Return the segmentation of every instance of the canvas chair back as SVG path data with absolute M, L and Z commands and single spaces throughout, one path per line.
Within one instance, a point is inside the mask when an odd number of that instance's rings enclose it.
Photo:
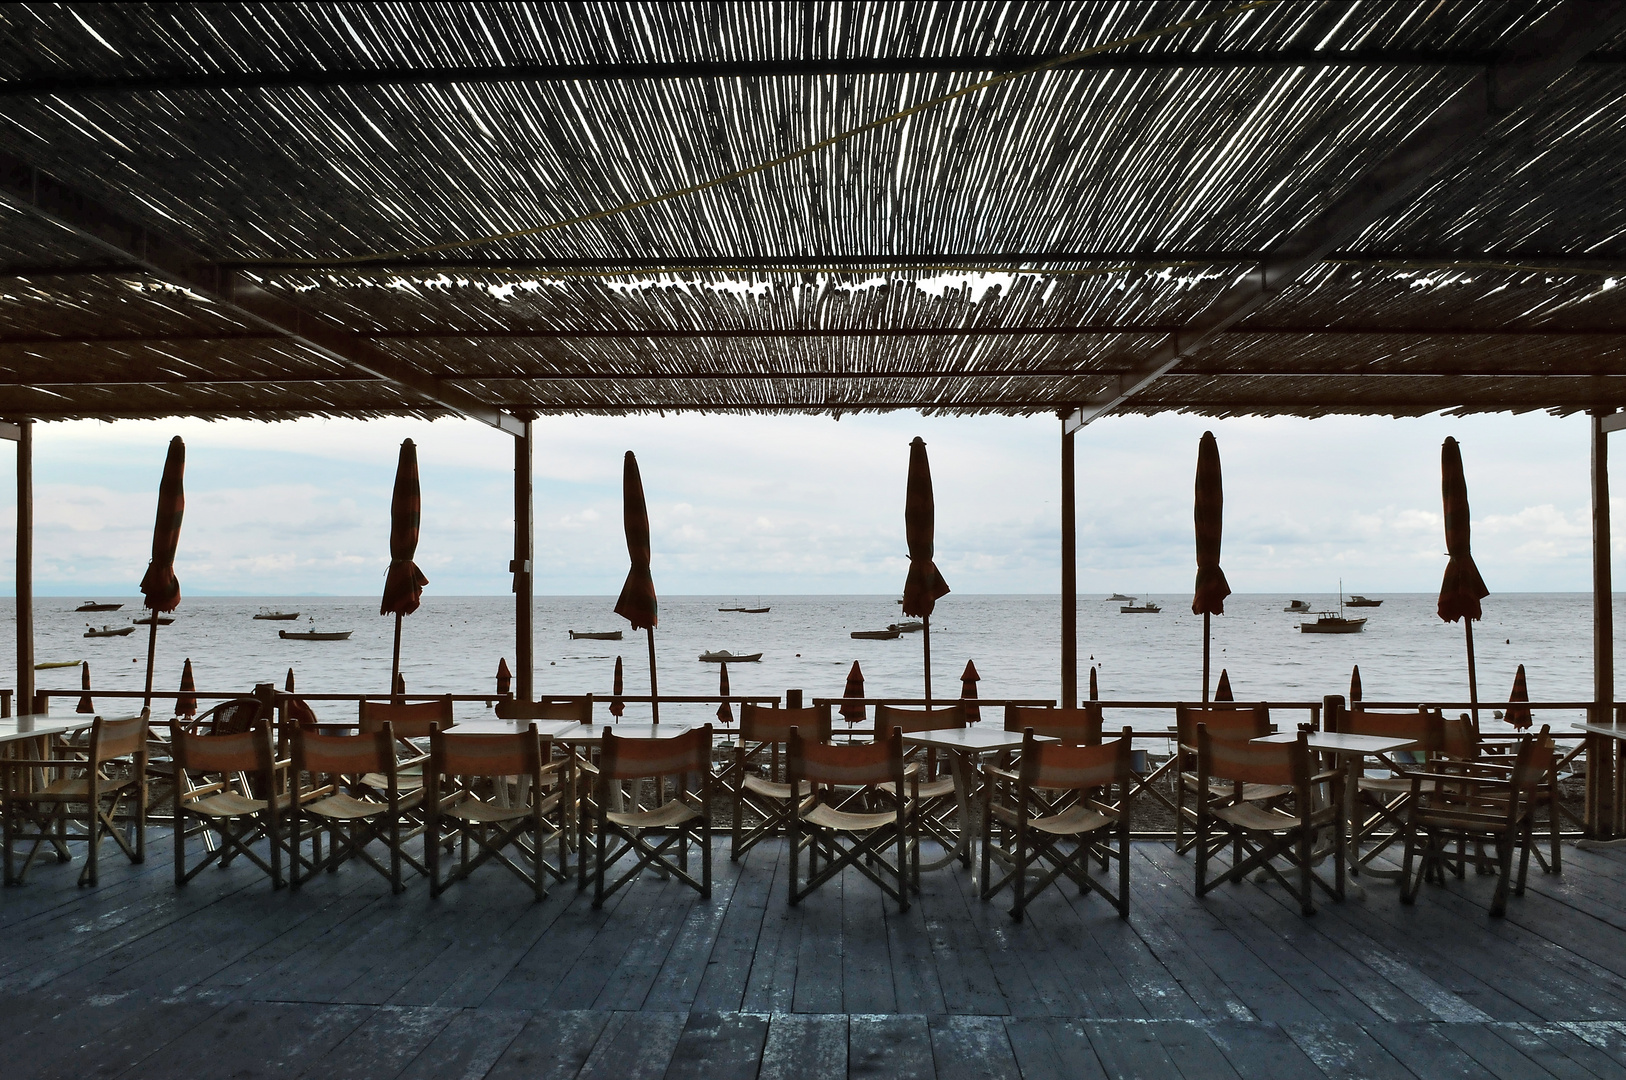
M 436 727 L 431 732 L 431 771 L 435 776 L 477 777 L 532 775 L 539 771 L 543 762 L 541 737 L 533 726 L 525 732 L 513 733 L 447 735 Z
M 1205 724 L 1198 724 L 1198 740 L 1199 756 L 1207 765 L 1199 770 L 1212 778 L 1247 784 L 1297 786 L 1300 778 L 1307 776 L 1307 748 L 1303 738 L 1291 743 L 1255 743 L 1228 738 L 1214 738 Z
M 220 703 L 193 719 L 177 718 L 173 721 L 172 730 L 184 729 L 196 734 L 219 735 L 240 734 L 251 730 L 257 722 L 264 718 L 264 705 L 258 698 L 242 697 Z
M 740 739 L 744 741 L 766 743 L 787 743 L 792 728 L 799 728 L 806 738 L 821 742 L 829 742 L 832 729 L 832 712 L 829 704 L 799 708 L 772 708 L 747 702 L 740 705 Z
M 852 743 L 842 744 L 819 742 L 802 738 L 798 729 L 793 728 L 788 743 L 789 769 L 791 776 L 815 785 L 854 787 L 903 782 L 903 752 L 902 731 L 895 727 L 885 739 L 865 744 Z
M 1440 713 L 1421 709 L 1411 712 L 1379 712 L 1353 709 L 1340 715 L 1339 722 L 1339 733 L 1415 740 L 1417 745 L 1411 749 L 1418 752 L 1433 753 L 1440 749 L 1443 741 L 1443 718 Z
M 1196 707 L 1178 704 L 1176 712 L 1178 738 L 1181 745 L 1196 746 L 1196 733 L 1198 725 L 1205 725 L 1212 740 L 1219 741 L 1239 741 L 1243 742 L 1270 734 L 1270 720 L 1268 707 L 1262 706 L 1239 708 L 1215 707 Z
M 144 715 L 125 720 L 111 721 L 99 717 L 94 720 L 88 748 L 90 763 L 93 767 L 109 761 L 145 751 L 148 737 L 148 724 Z
M 429 737 L 431 725 L 446 727 L 453 723 L 453 703 L 449 694 L 429 701 L 408 703 L 362 700 L 359 704 L 359 725 L 362 732 L 377 732 L 386 721 L 393 725 L 395 737 L 402 740 Z
M 605 780 L 623 780 L 689 774 L 709 773 L 711 765 L 712 726 L 708 724 L 675 736 L 645 739 L 618 738 L 611 727 L 606 729 L 602 741 L 600 773 Z
M 1456 718 L 1442 718 L 1440 737 L 1440 752 L 1445 758 L 1462 761 L 1476 760 L 1479 756 L 1479 734 L 1470 718 L 1463 716 Z
M 875 707 L 877 733 L 900 729 L 906 734 L 924 731 L 963 728 L 967 726 L 967 715 L 963 702 L 930 709 L 909 709 L 880 704 Z
M 590 725 L 593 721 L 593 696 L 587 696 L 564 699 L 551 699 L 532 702 L 501 698 L 495 705 L 495 714 L 499 719 L 526 720 L 570 721 Z
M 269 772 L 272 767 L 269 731 L 265 725 L 257 724 L 252 730 L 227 734 L 195 734 L 180 726 L 175 729 L 171 754 L 178 768 L 188 772 L 207 774 L 220 774 Z
M 293 738 L 293 753 L 294 767 L 297 773 L 354 776 L 376 773 L 391 774 L 395 767 L 394 735 L 392 725 L 386 721 L 381 730 L 353 735 L 330 735 L 296 729 Z
M 1521 740 L 1511 779 L 1511 787 L 1527 801 L 1538 786 L 1542 784 L 1554 767 L 1557 755 L 1556 746 L 1550 737 L 1549 726 L 1544 725 L 1536 735 Z
M 1038 735 L 1051 737 L 1073 744 L 1100 744 L 1102 737 L 1103 714 L 1100 705 L 1087 705 L 1081 708 L 1053 708 L 1006 705 L 1004 729 L 1013 732 L 1031 729 Z
M 1040 742 L 1030 737 L 1037 731 L 1031 729 L 1024 743 L 1020 771 L 1022 782 L 1030 788 L 1088 790 L 1125 782 L 1129 776 L 1130 760 L 1130 740 L 1127 729 L 1123 737 L 1107 743 L 1077 744 L 1066 742 Z

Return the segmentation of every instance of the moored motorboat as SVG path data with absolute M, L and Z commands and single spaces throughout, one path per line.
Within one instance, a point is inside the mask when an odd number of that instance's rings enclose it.
M 1129 596 L 1116 592 L 1107 598 L 1107 602 L 1123 602 L 1134 603 L 1137 597 Z
M 921 620 L 905 620 L 904 622 L 889 624 L 888 630 L 896 630 L 902 633 L 910 633 L 920 631 L 924 629 L 924 622 Z
M 75 609 L 76 612 L 102 612 L 119 610 L 123 606 L 122 603 L 106 603 L 91 601 L 87 601 Z
M 87 623 L 87 630 L 83 636 L 87 638 L 96 638 L 126 636 L 134 632 L 135 626 L 115 628 L 105 625 L 99 630 Z
M 1347 618 L 1331 612 L 1321 612 L 1314 623 L 1306 622 L 1298 625 L 1302 633 L 1331 634 L 1349 634 L 1362 632 L 1367 618 Z
M 176 619 L 172 616 L 156 615 L 150 614 L 149 615 L 131 620 L 133 625 L 153 625 L 155 621 L 157 625 L 163 626 L 172 624 Z
M 1346 602 L 1347 606 L 1358 607 L 1376 607 L 1381 606 L 1383 600 L 1373 600 L 1357 594 L 1350 596 Z
M 902 631 L 894 627 L 885 630 L 865 631 L 854 631 L 850 633 L 850 638 L 864 640 L 890 640 L 899 637 Z
M 34 670 L 44 670 L 71 667 L 77 667 L 81 665 L 82 660 L 72 660 L 70 661 L 42 662 L 34 664 Z
M 612 640 L 617 641 L 622 640 L 623 634 L 622 630 L 595 632 L 581 632 L 570 630 L 568 632 L 570 639 L 575 640 L 581 639 L 592 640 Z
M 714 652 L 710 651 L 701 653 L 698 659 L 702 662 L 728 663 L 745 662 L 755 662 L 760 660 L 763 654 L 759 652 L 750 654 L 732 654 L 726 650 Z
M 1160 613 L 1162 609 L 1160 606 L 1148 600 L 1145 604 L 1125 604 L 1120 607 L 1120 613 L 1130 614 L 1149 613 Z
M 332 632 L 328 631 L 296 631 L 278 630 L 279 638 L 287 640 L 314 641 L 336 641 L 349 639 L 353 631 Z
M 1312 609 L 1308 602 L 1296 599 L 1290 602 L 1290 604 L 1283 609 L 1283 612 L 1305 614 L 1310 613 Z
M 290 621 L 297 620 L 301 613 L 296 611 L 291 613 L 278 610 L 269 610 L 262 607 L 259 612 L 253 615 L 251 619 L 266 621 Z

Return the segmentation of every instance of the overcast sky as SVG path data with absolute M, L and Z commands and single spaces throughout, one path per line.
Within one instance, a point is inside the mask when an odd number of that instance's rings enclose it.
M 1059 422 L 1053 418 L 930 419 L 901 413 L 882 416 L 546 418 L 538 422 L 536 510 L 539 594 L 614 594 L 627 571 L 620 517 L 621 454 L 638 453 L 651 512 L 656 587 L 667 594 L 893 593 L 901 590 L 905 569 L 903 506 L 909 439 L 919 433 L 928 443 L 936 489 L 938 563 L 954 590 L 966 592 L 1057 592 Z M 1449 434 L 1463 442 L 1477 562 L 1493 592 L 1583 590 L 1590 588 L 1587 421 L 1539 416 L 1419 419 L 1213 420 L 1177 416 L 1109 418 L 1078 435 L 1080 592 L 1189 593 L 1193 577 L 1191 499 L 1197 442 L 1205 428 L 1216 432 L 1223 460 L 1226 502 L 1223 567 L 1237 592 L 1320 592 L 1389 592 L 1437 590 L 1444 565 L 1438 467 L 1440 442 Z M 388 555 L 388 511 L 397 447 L 407 436 L 418 442 L 424 495 L 420 563 L 440 595 L 507 593 L 512 539 L 511 439 L 469 421 L 314 421 L 280 424 L 179 421 L 41 424 L 36 430 L 36 591 L 43 595 L 135 595 L 148 555 L 157 486 L 168 438 L 179 433 L 188 443 L 187 509 L 177 566 L 184 589 L 194 593 L 369 595 L 380 591 Z M 0 470 L 0 516 L 8 536 L 14 525 L 13 471 L 7 459 Z M 8 541 L 0 569 L 9 590 L 14 570 Z

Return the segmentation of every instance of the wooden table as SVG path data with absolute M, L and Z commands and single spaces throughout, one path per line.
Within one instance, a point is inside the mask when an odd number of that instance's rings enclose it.
M 11 758 L 42 760 L 49 756 L 49 743 L 53 737 L 79 733 L 91 728 L 98 716 L 86 714 L 67 716 L 43 714 L 30 714 L 0 719 L 0 808 L 5 806 L 14 790 L 29 791 L 44 772 L 38 769 L 19 769 L 5 766 L 5 760 Z M 59 841 L 52 841 L 62 861 L 67 861 L 69 854 L 65 846 Z M 136 718 L 139 713 L 103 718 L 116 721 Z
M 1019 750 L 1023 745 L 1024 733 L 990 726 L 977 725 L 964 727 L 906 733 L 903 737 L 905 744 L 944 751 L 949 760 L 953 779 L 959 824 L 959 839 L 957 845 L 940 859 L 920 865 L 923 870 L 938 869 L 958 859 L 965 865 L 971 865 L 973 827 L 971 806 L 977 783 L 976 759 L 990 752 Z M 1055 737 L 1035 735 L 1039 742 L 1056 742 Z
M 1588 823 L 1591 828 L 1607 829 L 1608 839 L 1588 839 L 1585 843 L 1590 848 L 1626 843 L 1626 774 L 1622 774 L 1626 761 L 1626 725 L 1581 722 L 1572 724 L 1572 728 L 1585 732 L 1589 739 L 1605 740 L 1611 748 L 1610 752 L 1612 785 L 1607 824 L 1599 813 L 1599 821 Z M 1603 793 L 1591 790 L 1591 779 L 1589 774 L 1589 793 L 1596 797 Z
M 1310 749 L 1337 759 L 1346 769 L 1345 788 L 1340 827 L 1348 830 L 1354 821 L 1359 781 L 1366 757 L 1386 754 L 1415 747 L 1416 740 L 1400 738 L 1319 731 L 1313 731 L 1306 734 L 1306 742 Z M 1299 732 L 1281 732 L 1249 741 L 1254 743 L 1291 744 L 1299 738 Z M 1399 879 L 1400 872 L 1367 869 L 1370 876 L 1388 879 Z M 1360 875 L 1360 859 L 1349 860 L 1350 874 Z

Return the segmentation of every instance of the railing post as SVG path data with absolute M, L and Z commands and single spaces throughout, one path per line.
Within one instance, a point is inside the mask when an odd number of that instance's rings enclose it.
M 15 569 L 17 668 L 16 694 L 19 711 L 32 706 L 35 694 L 32 559 L 33 531 L 32 438 L 32 420 L 22 418 L 18 423 L 16 459 L 16 534 Z
M 1607 412 L 1593 411 L 1589 414 L 1592 518 L 1593 606 L 1593 707 L 1588 718 L 1594 724 L 1608 724 L 1614 717 L 1611 536 L 1607 455 L 1608 435 L 1603 423 Z M 1587 796 L 1585 814 L 1587 832 L 1596 837 L 1611 836 L 1621 808 L 1615 805 L 1618 742 L 1609 738 L 1589 737 L 1587 741 Z
M 1328 695 L 1323 698 L 1322 730 L 1329 732 L 1336 732 L 1340 730 L 1341 724 L 1341 716 L 1346 702 L 1342 695 Z
M 803 689 L 787 689 L 786 694 L 786 707 L 792 709 L 798 709 L 803 707 Z
M 511 566 L 516 603 L 516 669 L 515 673 L 516 697 L 522 701 L 535 701 L 533 626 L 534 600 L 534 578 L 533 417 L 526 414 L 516 414 L 523 422 L 523 434 L 515 437 L 514 496 L 514 557 Z

